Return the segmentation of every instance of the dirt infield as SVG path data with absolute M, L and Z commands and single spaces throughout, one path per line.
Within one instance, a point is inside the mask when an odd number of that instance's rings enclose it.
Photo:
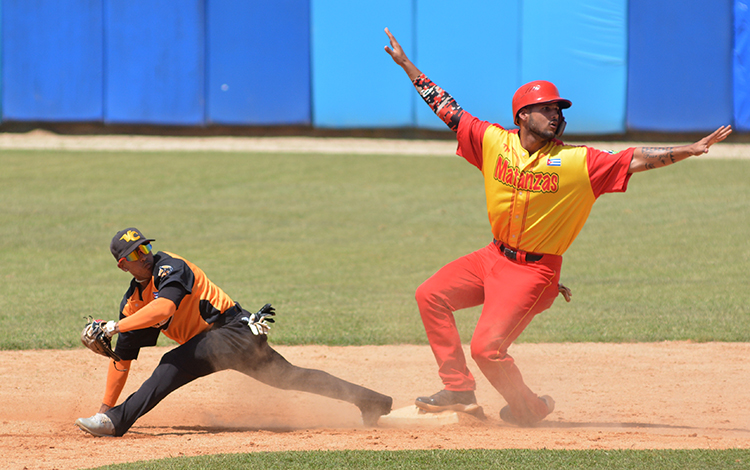
M 746 385 L 750 372 L 750 344 L 664 342 L 655 344 L 520 344 L 510 347 L 530 387 L 557 400 L 556 411 L 535 428 L 519 429 L 501 422 L 497 414 L 504 403 L 483 377 L 478 377 L 477 398 L 488 416 L 484 422 L 465 415 L 460 423 L 435 428 L 363 427 L 355 406 L 309 394 L 275 390 L 231 370 L 198 380 L 170 395 L 121 438 L 95 438 L 75 428 L 74 419 L 92 415 L 97 409 L 103 392 L 107 360 L 86 350 L 0 352 L 0 446 L 2 469 L 74 469 L 167 457 L 262 451 L 363 449 L 372 450 L 484 448 L 573 449 L 717 449 L 750 447 L 750 390 Z M 429 346 L 330 347 L 297 346 L 276 348 L 296 365 L 322 369 L 394 396 L 394 408 L 410 406 L 417 395 L 433 393 L 441 388 Z M 149 374 L 167 348 L 146 348 L 134 366 L 123 397 L 132 392 Z

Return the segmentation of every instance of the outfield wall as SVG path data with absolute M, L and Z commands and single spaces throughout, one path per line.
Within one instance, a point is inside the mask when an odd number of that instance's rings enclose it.
M 574 105 L 566 114 L 570 134 L 614 134 L 635 131 L 689 132 L 711 130 L 721 124 L 733 124 L 740 130 L 750 130 L 750 0 L 463 0 L 381 0 L 375 3 L 346 0 L 276 0 L 269 2 L 242 0 L 0 0 L 2 56 L 2 122 L 20 121 L 199 126 L 309 126 L 322 129 L 381 128 L 445 129 L 382 48 L 388 43 L 383 28 L 389 27 L 416 65 L 474 115 L 512 127 L 510 100 L 519 85 L 534 79 L 551 79 Z
M 628 95 L 627 127 L 631 129 L 666 131 L 687 131 L 711 129 L 733 122 L 733 91 L 732 87 L 733 51 L 732 0 L 686 0 L 670 6 L 667 22 L 663 3 L 651 0 L 630 0 Z

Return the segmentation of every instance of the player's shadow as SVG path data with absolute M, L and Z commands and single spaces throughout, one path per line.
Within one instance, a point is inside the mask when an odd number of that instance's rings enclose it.
M 220 426 L 175 426 L 167 428 L 158 426 L 139 426 L 138 429 L 131 429 L 129 433 L 142 435 L 155 436 L 175 436 L 204 435 L 228 433 L 240 433 L 257 432 L 286 433 L 316 428 L 309 426 L 300 427 L 278 426 L 246 426 L 242 427 Z
M 140 426 L 136 429 L 131 429 L 129 433 L 142 435 L 157 436 L 175 436 L 206 435 L 228 433 L 268 432 L 281 434 L 305 430 L 315 429 L 315 426 L 279 426 L 275 425 L 259 426 L 175 426 L 171 427 L 153 426 Z M 539 429 L 642 429 L 655 429 L 689 431 L 699 432 L 706 430 L 705 426 L 698 427 L 694 426 L 635 422 L 582 422 L 560 421 L 543 421 L 528 428 Z M 742 428 L 728 428 L 712 427 L 727 432 L 733 432 L 750 433 L 750 429 Z M 501 422 L 501 426 L 515 427 Z M 352 429 L 358 428 L 355 425 Z

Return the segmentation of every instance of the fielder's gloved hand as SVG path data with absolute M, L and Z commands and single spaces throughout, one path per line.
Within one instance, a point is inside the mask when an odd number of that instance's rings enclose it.
M 251 330 L 256 335 L 267 335 L 270 329 L 270 325 L 267 324 L 276 322 L 272 317 L 275 316 L 275 310 L 269 302 L 263 306 L 258 312 L 252 314 L 252 315 L 241 318 L 242 321 L 246 323 Z
M 113 333 L 108 334 L 106 331 L 108 323 L 102 320 L 96 320 L 90 319 L 81 333 L 81 343 L 92 351 L 96 353 L 112 359 L 116 362 L 121 360 L 119 356 L 114 352 L 111 346 L 111 337 Z M 112 324 L 111 331 L 114 332 L 114 326 L 115 322 L 108 322 Z
M 112 336 L 116 333 L 116 329 L 117 323 L 114 321 L 108 321 L 107 323 L 101 326 L 102 329 L 107 338 L 112 338 Z

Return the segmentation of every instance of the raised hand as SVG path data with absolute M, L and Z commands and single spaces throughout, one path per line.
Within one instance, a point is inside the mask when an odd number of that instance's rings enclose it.
M 422 73 L 409 59 L 398 42 L 388 28 L 385 28 L 385 32 L 388 36 L 390 41 L 390 46 L 385 46 L 385 51 L 389 54 L 396 64 L 402 67 L 408 76 L 412 81 Z
M 409 60 L 404 52 L 402 48 L 396 39 L 386 26 L 385 32 L 388 36 L 390 41 L 390 46 L 385 46 L 385 50 L 393 59 L 398 65 L 402 66 Z

